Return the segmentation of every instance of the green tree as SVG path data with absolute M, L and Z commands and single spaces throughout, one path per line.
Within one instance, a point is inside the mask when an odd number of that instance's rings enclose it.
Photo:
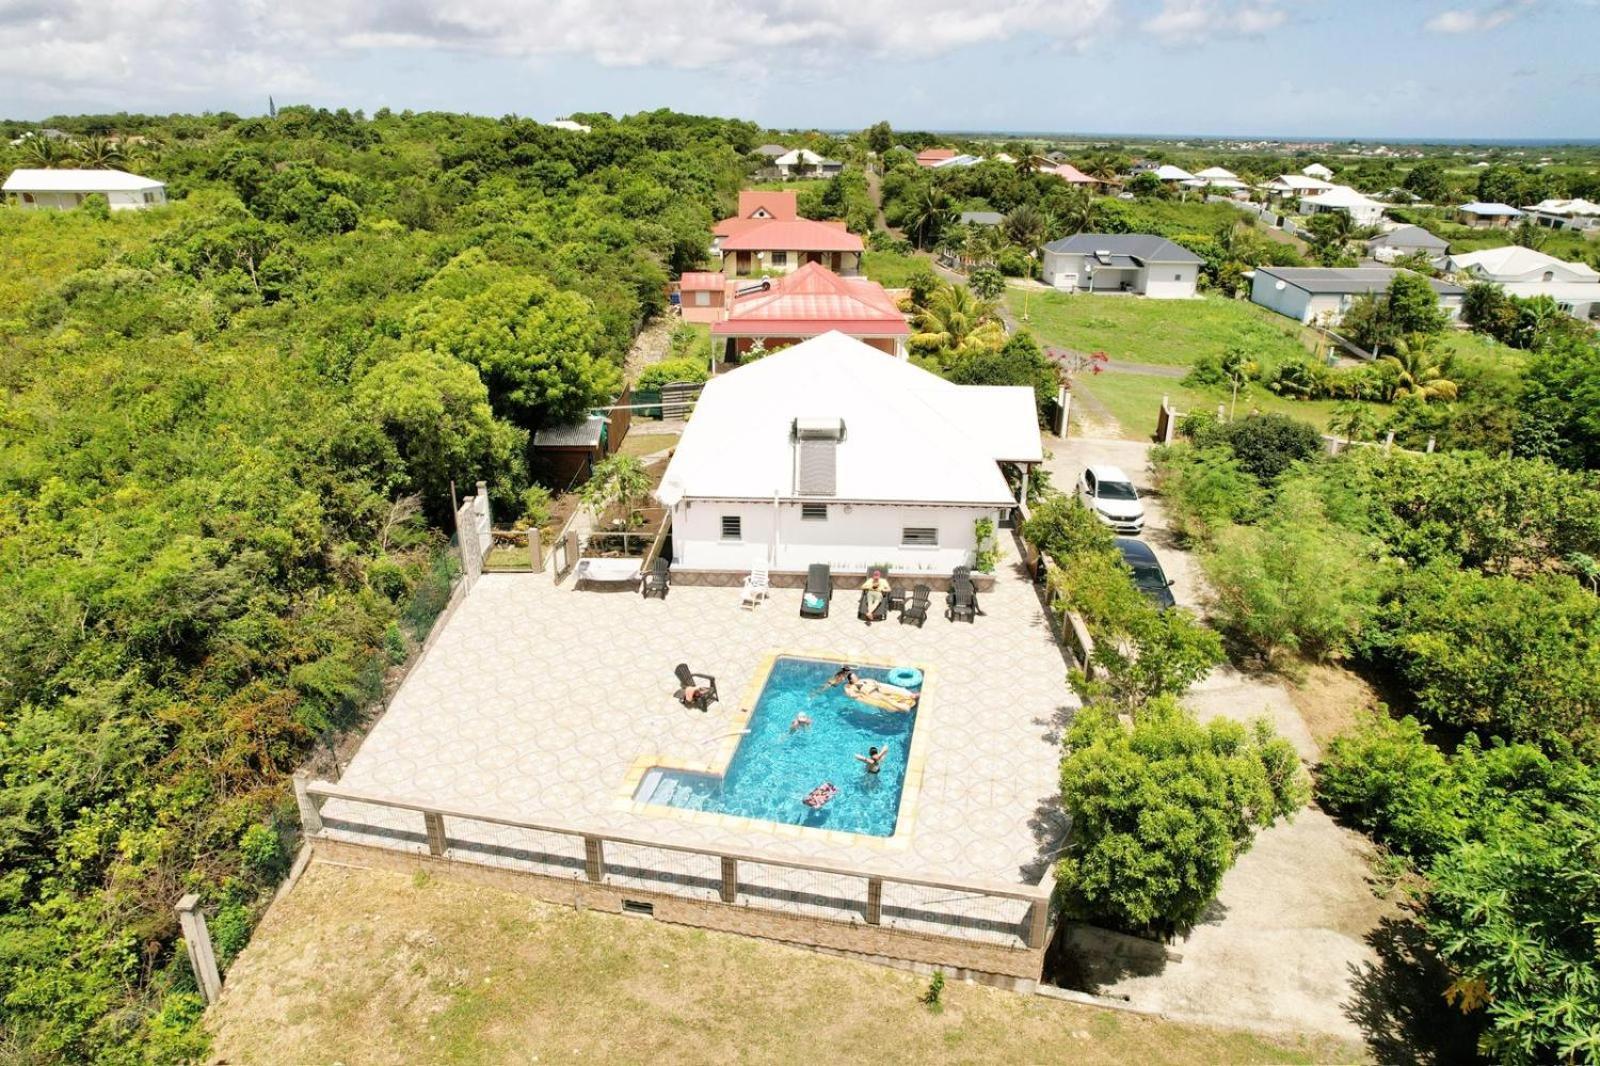
M 973 271 L 968 278 L 968 285 L 980 300 L 991 302 L 996 301 L 1004 294 L 1006 286 L 1004 279 L 1000 272 L 991 267 L 984 267 Z
M 378 364 L 361 378 L 354 390 L 354 404 L 361 415 L 380 428 L 393 447 L 398 468 L 393 479 L 393 491 L 420 495 L 429 514 L 442 523 L 449 516 L 451 482 L 466 488 L 479 479 L 501 484 L 506 495 L 517 490 L 523 480 L 521 466 L 528 436 L 493 417 L 486 389 L 474 367 L 433 352 L 407 352 Z
M 498 413 L 527 428 L 564 424 L 582 417 L 592 407 L 610 401 L 620 387 L 620 374 L 614 366 L 597 357 L 602 332 L 591 302 L 576 293 L 562 291 L 534 276 L 495 281 L 481 290 L 459 298 L 437 296 L 424 301 L 410 315 L 407 334 L 413 346 L 453 356 L 478 368 L 490 390 L 490 398 Z
M 591 476 L 579 490 L 584 506 L 597 518 L 609 507 L 616 507 L 625 511 L 630 525 L 634 521 L 638 508 L 648 496 L 652 480 L 649 473 L 637 457 L 617 454 L 595 464 Z
M 1427 277 L 1408 271 L 1399 271 L 1392 279 L 1388 288 L 1385 304 L 1387 318 L 1395 332 L 1402 335 L 1430 335 L 1440 333 L 1449 321 L 1440 305 L 1438 295 Z
M 945 191 L 930 179 L 920 186 L 904 221 L 904 226 L 908 230 L 919 249 L 926 249 L 936 244 L 954 222 L 956 216 Z
M 1009 336 L 999 349 L 979 348 L 970 350 L 952 362 L 945 373 L 948 378 L 960 384 L 1024 386 L 1033 389 L 1039 408 L 1055 399 L 1061 378 L 1056 365 L 1041 349 L 1029 331 L 1021 331 Z
M 1370 405 L 1357 401 L 1343 401 L 1336 405 L 1329 419 L 1329 429 L 1334 433 L 1344 437 L 1346 444 L 1370 438 L 1376 429 L 1377 422 Z
M 894 146 L 893 131 L 888 121 L 879 121 L 867 129 L 865 136 L 867 146 L 869 150 L 881 157 Z
M 1448 197 L 1450 192 L 1443 165 L 1436 160 L 1423 160 L 1411 169 L 1404 180 L 1403 187 L 1424 201 L 1432 203 L 1443 203 Z
M 1393 387 L 1389 398 L 1413 397 L 1422 402 L 1436 399 L 1448 401 L 1456 398 L 1458 390 L 1457 383 L 1445 377 L 1442 361 L 1436 353 L 1432 338 L 1425 334 L 1411 334 L 1395 341 L 1393 354 L 1382 357 L 1382 363 L 1393 369 Z
M 1302 807 L 1307 795 L 1295 752 L 1262 722 L 1250 727 L 1220 719 L 1203 726 L 1170 698 L 1148 703 L 1129 728 L 1108 707 L 1092 704 L 1079 712 L 1067 734 L 1061 772 L 1062 802 L 1074 827 L 1059 871 L 1060 890 L 1069 912 L 1132 930 L 1186 928 L 1199 920 L 1215 895 L 1224 874 L 1250 846 L 1256 832 Z
M 995 303 L 981 299 L 965 286 L 941 284 L 930 296 L 926 303 L 918 307 L 913 322 L 915 331 L 911 338 L 912 346 L 922 350 L 961 354 L 982 349 L 997 349 L 1004 343 L 1005 333 Z

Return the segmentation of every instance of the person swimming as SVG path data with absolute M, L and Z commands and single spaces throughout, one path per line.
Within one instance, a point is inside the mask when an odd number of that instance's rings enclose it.
M 882 747 L 870 747 L 868 755 L 855 754 L 854 758 L 864 763 L 868 774 L 879 774 L 882 764 L 888 752 L 888 745 L 886 744 Z
M 884 710 L 902 712 L 911 710 L 917 702 L 917 695 L 905 689 L 869 678 L 855 678 L 845 686 L 845 694 L 853 699 Z
M 789 733 L 794 733 L 803 728 L 809 728 L 812 724 L 812 720 L 804 711 L 800 711 L 791 722 L 789 728 Z

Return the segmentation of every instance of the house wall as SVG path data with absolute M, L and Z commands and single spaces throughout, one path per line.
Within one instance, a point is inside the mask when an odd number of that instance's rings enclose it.
M 741 269 L 738 251 L 724 252 L 714 249 L 714 253 L 722 257 L 717 268 L 729 277 L 754 277 L 762 274 L 777 275 L 792 273 L 808 262 L 815 261 L 842 276 L 854 276 L 860 273 L 860 252 L 815 252 L 768 250 L 761 259 L 753 250 L 749 256 L 748 265 Z M 775 261 L 778 254 L 782 254 L 783 262 Z
M 745 571 L 760 563 L 781 570 L 803 570 L 813 563 L 826 563 L 838 571 L 860 571 L 876 564 L 887 564 L 893 574 L 949 574 L 956 566 L 972 564 L 975 547 L 974 523 L 983 516 L 997 521 L 999 512 L 991 508 L 829 502 L 826 521 L 804 520 L 798 501 L 745 503 L 689 499 L 673 508 L 673 564 L 687 569 Z M 903 527 L 931 527 L 939 530 L 937 547 L 907 547 L 901 545 Z M 722 517 L 735 515 L 741 519 L 741 538 L 737 541 L 722 540 Z
M 1143 292 L 1147 297 L 1155 299 L 1181 299 L 1195 297 L 1199 264 L 1151 263 L 1143 273 Z
M 33 192 L 20 191 L 6 193 L 8 200 L 22 210 L 69 210 L 80 206 L 85 198 L 95 193 L 57 192 Z M 101 192 L 97 194 L 105 197 L 111 210 L 136 210 L 166 204 L 165 189 L 148 190 L 152 198 L 148 203 L 145 199 L 145 191 L 127 191 Z
M 1303 323 L 1309 321 L 1312 316 L 1310 293 L 1286 283 L 1281 290 L 1276 287 L 1279 280 L 1258 270 L 1252 283 L 1251 298 L 1252 302 Z
M 1198 264 L 1153 264 L 1143 269 L 1098 268 L 1090 277 L 1085 264 L 1085 253 L 1045 251 L 1044 256 L 1043 279 L 1046 284 L 1059 289 L 1070 287 L 1073 292 L 1113 292 L 1130 291 L 1154 298 L 1187 298 L 1195 295 Z
M 680 293 L 680 311 L 684 321 L 695 323 L 714 323 L 720 321 L 726 316 L 725 303 L 725 290 L 704 290 Z M 697 297 L 706 297 L 706 303 L 697 303 Z
M 847 334 L 879 351 L 902 358 L 907 358 L 903 337 L 874 337 L 855 334 Z M 789 347 L 813 336 L 781 336 L 765 335 L 761 337 L 769 353 L 777 346 Z M 756 336 L 735 336 L 735 352 L 741 358 L 750 351 Z

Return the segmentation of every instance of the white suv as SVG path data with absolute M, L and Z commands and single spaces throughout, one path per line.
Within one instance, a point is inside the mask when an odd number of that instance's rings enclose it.
M 1080 476 L 1076 489 L 1077 497 L 1099 520 L 1119 534 L 1136 535 L 1141 534 L 1144 523 L 1144 512 L 1138 493 L 1128 475 L 1117 466 L 1090 466 Z

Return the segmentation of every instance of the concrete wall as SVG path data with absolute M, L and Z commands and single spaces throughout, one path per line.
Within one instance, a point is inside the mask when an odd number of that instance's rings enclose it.
M 810 252 L 795 250 L 766 251 L 764 258 L 757 258 L 758 253 L 751 252 L 747 263 L 741 267 L 740 253 L 715 251 L 722 258 L 717 268 L 729 277 L 753 277 L 763 274 L 774 275 L 792 273 L 808 262 L 816 261 L 836 273 L 845 276 L 854 276 L 860 274 L 860 252 Z M 783 254 L 783 263 L 775 262 L 775 254 Z
M 1199 268 L 1198 264 L 1157 263 L 1148 265 L 1144 273 L 1144 294 L 1153 299 L 1187 299 L 1195 296 Z
M 1069 277 L 1071 291 L 1120 292 L 1128 284 L 1130 291 L 1154 298 L 1189 298 L 1195 295 L 1198 272 L 1198 264 L 1152 264 L 1142 269 L 1099 268 L 1091 275 L 1085 266 L 1085 253 L 1045 251 L 1042 277 L 1046 284 L 1056 288 L 1067 288 Z
M 756 503 L 686 500 L 673 509 L 673 564 L 688 569 L 746 572 L 756 565 L 803 572 L 812 563 L 827 563 L 836 571 L 862 571 L 876 564 L 887 564 L 897 576 L 915 573 L 948 574 L 957 566 L 972 564 L 976 544 L 973 524 L 980 518 L 999 519 L 994 509 L 828 502 L 827 520 L 804 520 L 799 502 Z M 935 528 L 939 531 L 937 547 L 902 546 L 903 527 Z M 722 540 L 722 517 L 739 516 L 742 536 L 736 541 Z
M 1252 283 L 1251 298 L 1252 302 L 1303 323 L 1309 321 L 1313 314 L 1310 294 L 1292 285 L 1285 283 L 1283 289 L 1278 289 L 1279 280 L 1258 270 Z

